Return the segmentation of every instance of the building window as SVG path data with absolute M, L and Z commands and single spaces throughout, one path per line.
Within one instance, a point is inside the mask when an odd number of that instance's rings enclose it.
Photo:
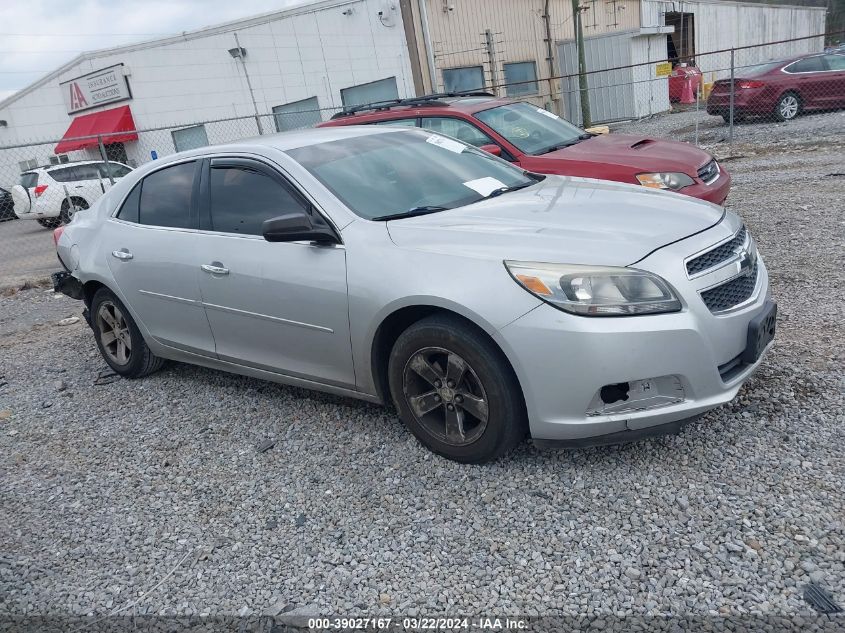
M 536 67 L 536 63 L 532 61 L 530 62 L 504 63 L 504 74 L 506 86 L 506 92 L 507 96 L 519 96 L 537 94 L 539 91 L 537 82 Z
M 57 165 L 63 163 L 69 163 L 69 156 L 66 154 L 61 154 L 59 155 L 49 156 L 49 163 L 52 165 Z
M 27 159 L 29 160 L 20 161 L 19 166 L 21 173 L 38 167 L 38 161 L 35 159 Z
M 484 75 L 482 66 L 474 66 L 472 67 L 466 67 L 447 69 L 442 70 L 445 92 L 449 93 L 456 92 L 476 91 L 484 89 Z
M 177 130 L 171 132 L 175 148 L 177 152 L 203 147 L 209 144 L 204 124 L 190 127 Z
M 318 98 L 315 96 L 310 98 L 281 105 L 272 108 L 277 132 L 293 130 L 311 127 L 322 121 L 321 113 L 319 111 L 319 107 Z
M 341 97 L 344 107 L 349 107 L 394 99 L 398 99 L 398 90 L 395 76 L 347 88 L 341 90 Z

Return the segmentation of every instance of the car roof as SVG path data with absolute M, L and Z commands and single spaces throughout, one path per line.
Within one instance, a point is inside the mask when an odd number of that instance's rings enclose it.
M 392 119 L 410 115 L 414 116 L 455 111 L 471 114 L 494 107 L 516 102 L 514 100 L 498 97 L 490 93 L 482 92 L 461 94 L 436 94 L 379 102 L 357 106 L 339 112 L 332 117 L 331 121 L 320 125 L 345 124 L 351 120 L 358 119 L 370 121 Z

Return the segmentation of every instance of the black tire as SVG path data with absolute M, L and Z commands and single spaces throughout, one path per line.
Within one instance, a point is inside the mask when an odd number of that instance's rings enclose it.
M 116 296 L 108 289 L 102 288 L 94 294 L 89 310 L 92 327 L 97 345 L 105 361 L 116 373 L 126 378 L 140 378 L 159 370 L 166 361 L 154 355 L 146 344 L 130 313 Z M 120 328 L 119 336 L 123 344 L 128 338 L 129 350 L 125 362 L 120 362 L 120 354 L 111 348 L 112 343 L 104 340 L 109 334 L 104 317 L 101 312 L 104 308 L 108 314 L 110 306 L 118 309 L 110 312 L 112 319 L 117 313 L 125 326 Z M 117 328 L 111 328 L 112 333 Z
M 70 206 L 66 200 L 62 203 L 59 220 L 61 224 L 67 224 L 71 221 L 72 217 Z M 72 202 L 76 210 L 83 210 L 89 208 L 88 204 L 84 199 L 78 198 L 73 198 Z
M 734 113 L 734 124 L 739 123 L 745 120 L 745 116 L 740 114 Z M 726 125 L 730 125 L 730 114 L 721 114 L 722 117 Z
M 501 351 L 477 329 L 458 318 L 447 315 L 433 315 L 415 323 L 402 333 L 394 344 L 389 360 L 388 375 L 391 396 L 403 422 L 421 443 L 437 454 L 462 463 L 481 463 L 497 459 L 515 447 L 527 434 L 527 417 L 521 391 L 512 369 Z M 440 378 L 460 376 L 457 384 L 441 382 L 438 388 L 432 374 L 426 379 L 412 364 L 418 366 L 421 358 L 426 359 L 425 373 L 435 371 Z M 463 372 L 446 370 L 449 364 L 463 368 Z M 421 406 L 431 406 L 430 411 L 420 414 Z M 451 442 L 447 420 L 451 420 Z M 411 400 L 417 403 L 415 412 Z M 473 411 L 482 412 L 477 418 Z
M 43 227 L 49 229 L 54 229 L 59 227 L 61 223 L 60 218 L 40 218 L 36 221 Z
M 774 118 L 778 121 L 782 122 L 792 120 L 796 118 L 801 114 L 802 108 L 802 102 L 799 94 L 795 92 L 789 91 L 780 96 L 774 110 Z

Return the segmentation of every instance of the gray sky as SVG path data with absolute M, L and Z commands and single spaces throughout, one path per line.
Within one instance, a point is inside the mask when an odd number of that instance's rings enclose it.
M 303 0 L 0 0 L 0 100 L 33 82 L 83 51 L 109 47 L 181 32 L 302 3 Z

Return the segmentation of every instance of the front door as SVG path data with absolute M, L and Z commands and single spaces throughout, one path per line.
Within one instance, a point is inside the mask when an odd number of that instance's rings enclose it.
M 155 171 L 138 183 L 124 202 L 116 216 L 105 221 L 102 234 L 108 265 L 123 298 L 133 314 L 157 341 L 168 346 L 207 356 L 214 356 L 214 342 L 202 303 L 198 283 L 199 269 L 197 247 L 197 216 L 194 191 L 198 186 L 199 161 L 190 161 Z
M 220 359 L 288 375 L 348 387 L 355 385 L 349 334 L 345 249 L 340 245 L 322 246 L 304 242 L 272 243 L 263 240 L 261 227 L 264 221 L 294 210 L 319 213 L 280 172 L 262 162 L 240 158 L 217 158 L 205 163 L 199 256 L 201 265 L 200 288 Z

